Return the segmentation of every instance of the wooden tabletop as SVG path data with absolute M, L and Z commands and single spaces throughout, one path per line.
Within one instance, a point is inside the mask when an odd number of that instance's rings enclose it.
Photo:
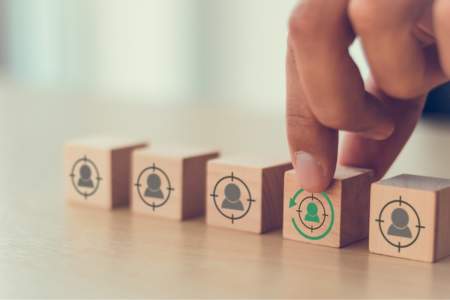
M 417 262 L 369 254 L 366 240 L 342 249 L 315 246 L 282 239 L 280 230 L 260 235 L 239 232 L 205 226 L 203 218 L 178 222 L 133 215 L 126 209 L 111 211 L 69 206 L 63 200 L 62 143 L 67 139 L 92 133 L 112 133 L 120 135 L 147 136 L 156 144 L 180 144 L 219 147 L 225 154 L 257 151 L 283 153 L 287 152 L 282 113 L 267 114 L 216 106 L 200 102 L 190 107 L 156 107 L 146 104 L 126 104 L 113 101 L 91 101 L 82 97 L 73 97 L 67 101 L 68 95 L 48 95 L 18 92 L 13 89 L 4 92 L 0 109 L 0 297 L 104 297 L 267 298 L 333 297 L 381 298 L 386 297 L 429 298 L 450 296 L 450 258 L 444 259 L 435 264 Z M 450 122 L 424 119 L 389 175 L 406 172 L 425 175 L 449 177 Z

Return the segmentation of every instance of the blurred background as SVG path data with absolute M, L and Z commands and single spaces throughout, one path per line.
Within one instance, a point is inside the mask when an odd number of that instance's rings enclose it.
M 283 109 L 284 70 L 283 65 L 286 30 L 286 19 L 295 0 L 278 2 L 273 1 L 237 0 L 226 1 L 214 0 L 42 0 L 2 0 L 2 63 L 4 75 L 23 85 L 46 89 L 80 92 L 121 101 L 140 101 L 152 103 L 176 103 L 198 101 L 232 101 L 244 106 L 260 109 Z
M 261 148 L 260 142 L 265 140 L 261 130 L 269 136 L 279 137 L 269 150 L 286 153 L 283 116 L 284 100 L 284 62 L 286 21 L 294 0 L 278 2 L 270 0 L 78 0 L 0 0 L 0 166 L 0 193 L 15 197 L 26 192 L 15 178 L 24 173 L 41 179 L 29 183 L 27 190 L 61 197 L 62 177 L 62 144 L 70 138 L 95 134 L 141 136 L 150 137 L 153 143 L 192 144 L 215 146 L 230 152 L 251 151 Z
M 284 61 L 287 17 L 297 0 L 274 1 L 270 0 L 130 0 L 2 0 L 2 69 L 5 76 L 24 86 L 42 89 L 78 92 L 121 101 L 175 104 L 185 102 L 231 102 L 235 105 L 266 111 L 282 111 L 284 106 Z M 354 54 L 361 66 L 363 73 L 367 72 L 360 53 L 356 48 Z
M 4 77 L 26 88 L 81 93 L 112 101 L 159 103 L 172 104 L 199 102 L 225 102 L 259 111 L 282 112 L 284 107 L 284 62 L 286 30 L 286 20 L 296 0 L 273 1 L 269 0 L 67 0 L 0 0 L 0 70 Z M 367 76 L 367 69 L 360 48 L 357 44 L 351 51 L 360 68 L 363 75 Z M 441 101 L 428 109 L 434 111 L 448 110 L 448 102 Z
M 61 144 L 70 137 L 94 134 L 131 135 L 148 136 L 156 143 L 185 143 L 214 145 L 228 152 L 244 152 L 263 151 L 287 153 L 284 125 L 284 63 L 288 16 L 297 0 L 86 0 L 0 0 L 0 161 L 8 172 L 0 172 L 6 181 L 11 180 L 11 172 L 32 165 L 39 176 L 58 177 L 60 170 L 54 163 L 61 160 Z M 449 87 L 444 87 L 433 92 L 427 111 L 441 114 L 449 110 Z M 351 49 L 351 53 L 358 65 L 363 76 L 367 77 L 368 71 L 359 43 L 355 42 Z M 10 157 L 21 157 L 17 161 Z

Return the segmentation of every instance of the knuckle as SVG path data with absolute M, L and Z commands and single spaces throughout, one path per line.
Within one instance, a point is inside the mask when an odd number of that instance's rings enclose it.
M 337 129 L 342 130 L 348 130 L 352 129 L 352 123 L 350 120 L 351 118 L 347 116 L 337 115 L 330 115 L 332 116 L 322 117 L 318 117 L 319 122 L 325 126 L 329 128 Z
M 417 97 L 425 94 L 422 80 L 397 81 L 386 80 L 380 82 L 380 87 L 385 94 L 393 98 L 400 99 L 408 99 Z
M 321 109 L 321 111 L 316 114 L 318 121 L 323 125 L 329 128 L 344 130 L 350 130 L 355 129 L 357 123 L 358 125 L 357 115 L 348 110 L 348 108 L 341 105 L 330 107 L 328 109 Z
M 352 0 L 349 4 L 348 9 L 348 15 L 350 19 L 355 30 L 359 33 L 364 33 L 371 32 L 379 26 L 381 25 L 380 19 L 383 14 L 384 7 L 383 1 Z
M 317 127 L 318 123 L 317 122 L 312 115 L 299 112 L 295 112 L 297 113 L 288 113 L 286 117 L 287 125 L 288 129 L 292 129 L 307 128 L 312 128 Z
M 315 130 L 321 127 L 326 127 L 332 129 L 351 130 L 358 126 L 358 116 L 347 109 L 349 107 L 343 103 L 336 102 L 331 105 L 313 105 L 313 114 L 301 112 L 289 113 L 287 116 L 287 122 L 288 128 L 295 130 L 300 128 L 304 130 Z
M 447 56 L 443 62 L 442 65 L 443 70 L 445 74 L 449 79 L 450 77 L 450 55 L 447 55 Z
M 320 19 L 314 8 L 310 5 L 308 1 L 303 1 L 294 9 L 290 16 L 288 24 L 289 33 L 289 37 L 293 40 L 297 42 L 303 43 L 314 40 L 319 26 Z
M 450 10 L 450 1 L 446 0 L 439 0 L 441 1 L 437 1 L 434 3 L 433 12 L 433 17 L 439 22 L 443 22 L 441 23 L 445 24 L 448 29 L 450 26 L 450 22 L 448 14 Z
M 304 146 L 319 137 L 323 136 L 324 127 L 316 120 L 314 116 L 308 113 L 300 112 L 296 112 L 287 114 L 286 118 L 287 132 L 287 137 L 288 143 L 291 148 L 298 148 Z
M 450 8 L 450 1 L 444 1 L 440 0 L 442 1 L 437 1 L 434 5 L 433 12 L 434 20 L 437 27 L 440 32 L 450 32 L 450 20 L 449 16 Z M 439 54 L 443 70 L 446 76 L 450 78 L 450 50 L 450 37 L 442 38 L 439 44 L 441 49 Z

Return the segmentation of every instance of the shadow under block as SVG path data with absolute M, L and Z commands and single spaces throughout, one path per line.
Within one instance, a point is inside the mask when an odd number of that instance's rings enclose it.
M 204 215 L 205 210 L 206 176 L 206 165 L 208 160 L 218 157 L 218 151 L 207 149 L 198 149 L 178 148 L 159 149 L 144 149 L 136 151 L 133 155 L 133 168 L 132 212 L 172 219 L 181 220 L 193 217 Z
M 372 184 L 371 194 L 369 250 L 374 253 L 429 262 L 433 262 L 450 254 L 450 180 L 446 179 L 409 175 L 401 175 Z
M 65 186 L 65 197 L 72 203 L 104 208 L 109 209 L 121 206 L 127 206 L 129 202 L 130 187 L 131 155 L 132 151 L 136 149 L 147 145 L 146 141 L 108 138 L 86 138 L 69 142 L 64 145 L 64 164 Z
M 285 173 L 284 198 L 283 237 L 288 239 L 333 247 L 343 247 L 351 243 L 367 238 L 368 234 L 369 212 L 370 186 L 373 172 L 370 170 L 338 166 L 331 186 L 325 191 L 321 193 L 311 193 L 304 190 L 299 187 L 294 169 Z
M 262 233 L 282 226 L 282 200 L 284 172 L 292 168 L 291 164 L 288 160 L 278 161 L 252 159 L 254 161 L 246 160 L 219 159 L 208 162 L 207 205 L 207 224 L 220 227 L 256 233 Z

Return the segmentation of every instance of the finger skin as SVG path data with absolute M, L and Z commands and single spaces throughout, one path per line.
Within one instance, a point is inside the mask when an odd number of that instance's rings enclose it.
M 450 77 L 450 1 L 446 0 L 436 0 L 433 7 L 434 25 L 434 29 L 438 46 L 441 64 L 448 80 Z
M 432 0 L 427 0 L 350 0 L 348 11 L 353 27 L 360 38 L 375 81 L 386 94 L 397 98 L 408 99 L 425 95 L 432 88 L 430 79 L 433 73 L 440 70 L 430 69 L 422 44 L 413 33 L 423 13 L 431 8 Z
M 297 153 L 301 151 L 311 154 L 322 168 L 321 174 L 311 174 L 315 178 L 310 178 L 305 182 L 299 182 L 300 186 L 310 192 L 320 192 L 326 189 L 330 183 L 334 173 L 337 159 L 338 139 L 338 133 L 336 130 L 327 128 L 320 124 L 309 109 L 296 67 L 295 59 L 291 48 L 288 44 L 288 50 L 286 62 L 287 89 L 286 102 L 287 137 L 293 164 L 298 175 L 303 171 L 301 166 L 297 161 Z M 305 181 L 300 178 L 299 181 Z
M 375 180 L 382 178 L 406 144 L 417 124 L 424 106 L 425 97 L 420 97 L 406 101 L 401 101 L 389 97 L 385 94 L 371 81 L 368 85 L 367 89 L 388 103 L 389 109 L 395 120 L 395 129 L 392 135 L 388 139 L 381 141 L 370 140 L 355 134 L 346 134 L 343 139 L 343 144 L 340 152 L 339 163 L 343 165 L 372 169 L 375 174 Z
M 303 85 L 305 95 L 311 110 L 319 122 L 326 127 L 362 133 L 369 137 L 377 139 L 385 139 L 390 135 L 393 129 L 393 124 L 388 114 L 384 113 L 383 104 L 365 91 L 363 81 L 356 65 L 348 53 L 348 47 L 353 40 L 354 35 L 347 17 L 347 8 L 348 0 L 309 0 L 304 2 L 293 11 L 290 21 L 289 31 L 295 56 L 297 69 Z

